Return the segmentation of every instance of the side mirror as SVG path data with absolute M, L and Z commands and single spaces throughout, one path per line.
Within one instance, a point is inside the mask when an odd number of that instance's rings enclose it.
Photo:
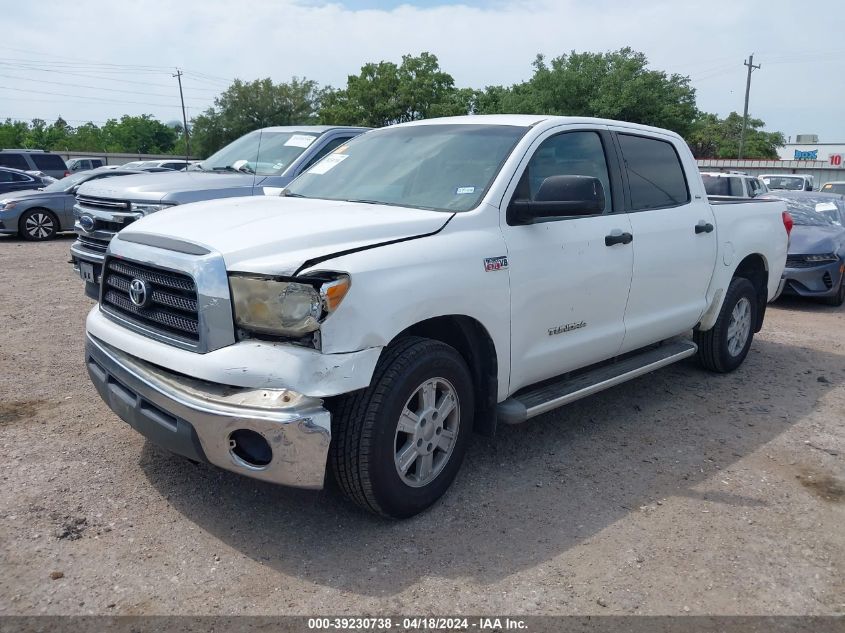
M 509 205 L 507 215 L 510 224 L 530 224 L 539 219 L 561 217 L 585 216 L 601 214 L 605 206 L 605 195 L 601 181 L 595 177 L 575 175 L 557 175 L 544 178 L 534 200 L 513 200 Z

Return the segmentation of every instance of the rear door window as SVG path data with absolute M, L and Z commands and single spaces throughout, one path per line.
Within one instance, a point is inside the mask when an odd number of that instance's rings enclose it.
M 29 166 L 22 154 L 14 153 L 0 153 L 0 166 L 4 166 L 16 169 L 28 170 Z
M 683 168 L 679 157 L 672 143 L 652 138 L 625 134 L 617 134 L 623 156 L 629 184 L 632 211 L 680 206 L 689 202 L 690 197 Z
M 66 168 L 64 161 L 60 156 L 53 154 L 43 154 L 33 153 L 31 157 L 36 167 L 40 170 L 65 170 Z

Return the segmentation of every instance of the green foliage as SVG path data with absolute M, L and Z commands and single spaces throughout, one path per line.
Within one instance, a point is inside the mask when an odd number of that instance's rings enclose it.
M 364 64 L 359 75 L 348 75 L 346 88 L 327 92 L 319 112 L 321 121 L 328 124 L 357 125 L 375 127 L 438 116 L 465 114 L 474 95 L 473 90 L 455 90 L 453 77 L 441 70 L 436 56 L 423 51 L 419 56 L 403 55 L 401 65 L 386 61 Z
M 215 100 L 215 105 L 194 119 L 191 128 L 191 148 L 194 155 L 206 157 L 224 145 L 255 129 L 271 126 L 314 124 L 317 119 L 317 112 L 323 93 L 315 81 L 293 77 L 290 82 L 276 84 L 269 78 L 247 82 L 237 80 Z
M 695 94 L 688 77 L 649 69 L 646 56 L 627 47 L 606 53 L 575 52 L 555 58 L 548 65 L 543 55 L 538 55 L 533 64 L 535 73 L 528 81 L 508 87 L 496 86 L 487 87 L 477 98 L 476 113 L 522 113 L 597 117 L 628 121 L 672 129 L 681 134 L 687 134 L 696 115 Z
M 687 139 L 691 149 L 696 158 L 736 159 L 738 155 L 742 124 L 742 116 L 732 111 L 725 119 L 720 119 L 716 114 L 702 113 L 694 123 Z M 777 132 L 766 132 L 761 129 L 765 126 L 763 121 L 749 116 L 746 132 L 743 153 L 743 159 L 778 159 L 777 149 L 785 144 L 784 134 Z
M 168 127 L 150 115 L 134 116 L 125 115 L 119 120 L 111 119 L 101 128 L 90 122 L 73 129 L 61 116 L 53 123 L 48 125 L 43 119 L 33 119 L 29 124 L 8 119 L 0 125 L 0 147 L 7 147 L 68 151 L 97 151 L 123 153 L 164 154 L 171 152 L 174 148 L 179 132 Z

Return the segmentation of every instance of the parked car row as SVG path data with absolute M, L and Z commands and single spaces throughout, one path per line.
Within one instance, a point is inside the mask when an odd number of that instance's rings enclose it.
M 29 240 L 38 241 L 52 239 L 59 232 L 72 230 L 74 225 L 74 215 L 73 210 L 76 200 L 76 194 L 82 184 L 106 178 L 144 173 L 138 170 L 112 169 L 98 169 L 79 172 L 48 184 L 41 181 L 36 184 L 35 179 L 28 183 L 26 189 L 0 199 L 0 234 L 17 234 Z M 8 170 L 0 169 L 0 185 L 2 184 L 3 172 Z

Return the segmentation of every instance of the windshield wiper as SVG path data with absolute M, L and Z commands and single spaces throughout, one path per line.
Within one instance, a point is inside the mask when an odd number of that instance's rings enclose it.
M 347 199 L 346 202 L 356 203 L 373 204 L 391 204 L 381 201 L 366 199 Z
M 217 167 L 211 168 L 215 171 L 226 171 L 240 173 L 255 174 L 255 171 L 246 165 L 242 165 L 236 168 L 232 165 L 226 165 L 228 166 Z

